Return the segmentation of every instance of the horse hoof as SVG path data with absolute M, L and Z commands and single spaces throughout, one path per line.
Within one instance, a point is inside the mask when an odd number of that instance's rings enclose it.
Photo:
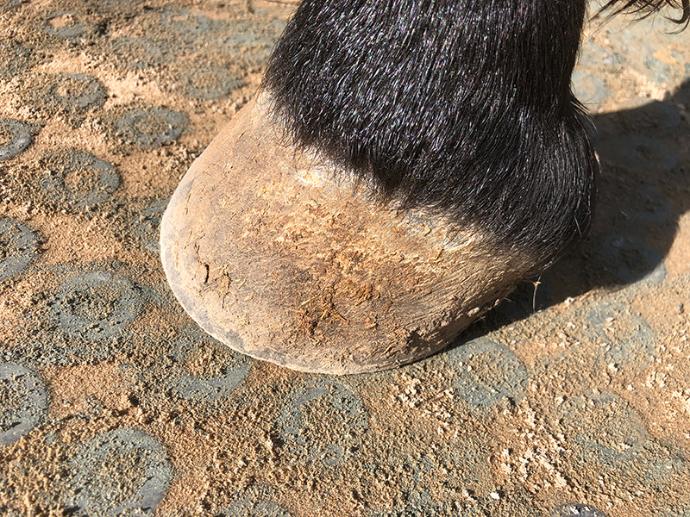
M 529 254 L 502 248 L 493 237 L 479 228 L 459 227 L 442 214 L 422 209 L 408 209 L 378 200 L 367 185 L 315 153 L 293 146 L 270 111 L 270 100 L 265 92 L 244 107 L 192 165 L 173 195 L 161 222 L 161 256 L 168 282 L 184 309 L 204 330 L 237 351 L 296 370 L 333 374 L 348 374 L 377 371 L 413 362 L 445 348 L 473 321 L 505 297 L 534 264 Z

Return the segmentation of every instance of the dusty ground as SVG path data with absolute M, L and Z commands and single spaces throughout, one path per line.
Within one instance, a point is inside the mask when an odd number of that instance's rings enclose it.
M 318 515 L 690 515 L 690 123 L 690 32 L 669 36 L 665 23 L 613 23 L 590 31 L 575 79 L 578 93 L 594 113 L 603 165 L 597 220 L 591 236 L 538 283 L 525 286 L 453 349 L 415 366 L 381 374 L 343 378 L 303 375 L 246 359 L 205 337 L 184 314 L 167 289 L 157 255 L 157 222 L 165 203 L 192 160 L 254 91 L 267 55 L 292 7 L 263 1 L 42 1 L 0 0 L 0 512 L 11 516 L 33 513 L 118 514 Z

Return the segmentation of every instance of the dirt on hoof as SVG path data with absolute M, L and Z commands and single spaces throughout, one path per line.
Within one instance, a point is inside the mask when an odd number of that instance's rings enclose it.
M 293 369 L 319 373 L 346 374 L 376 371 L 413 362 L 446 347 L 474 320 L 498 304 L 532 265 L 528 257 L 500 248 L 490 236 L 475 228 L 459 228 L 444 217 L 420 210 L 400 210 L 376 201 L 365 186 L 348 179 L 346 173 L 306 150 L 296 150 L 269 114 L 270 98 L 263 94 L 243 108 L 194 163 L 173 195 L 161 222 L 161 257 L 171 288 L 189 314 L 208 332 L 237 351 Z

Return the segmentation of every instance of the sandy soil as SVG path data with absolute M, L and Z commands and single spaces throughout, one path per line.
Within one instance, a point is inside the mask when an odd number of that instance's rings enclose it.
M 340 378 L 299 374 L 237 355 L 205 336 L 182 311 L 167 288 L 157 254 L 157 224 L 165 203 L 192 160 L 254 92 L 267 56 L 293 7 L 271 1 L 0 1 L 0 466 L 0 510 L 3 514 L 318 515 L 690 515 L 690 174 L 690 32 L 672 36 L 663 22 L 598 24 L 589 33 L 575 77 L 576 91 L 594 114 L 603 169 L 596 222 L 590 237 L 537 282 L 525 286 L 448 351 L 416 365 L 380 374 Z

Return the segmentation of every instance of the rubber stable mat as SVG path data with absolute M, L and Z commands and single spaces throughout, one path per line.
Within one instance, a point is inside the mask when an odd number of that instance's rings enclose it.
M 582 515 L 690 515 L 690 124 L 690 33 L 668 34 L 676 28 L 660 19 L 634 23 L 627 19 L 591 26 L 575 76 L 575 90 L 594 115 L 602 167 L 596 221 L 589 237 L 540 280 L 524 286 L 453 348 L 419 364 L 375 375 L 335 378 L 300 374 L 238 356 L 204 335 L 182 311 L 167 288 L 157 254 L 157 225 L 166 201 L 191 162 L 256 89 L 269 52 L 294 6 L 282 1 L 42 1 L 0 0 L 0 466 L 0 512 L 4 514 L 159 515 Z

